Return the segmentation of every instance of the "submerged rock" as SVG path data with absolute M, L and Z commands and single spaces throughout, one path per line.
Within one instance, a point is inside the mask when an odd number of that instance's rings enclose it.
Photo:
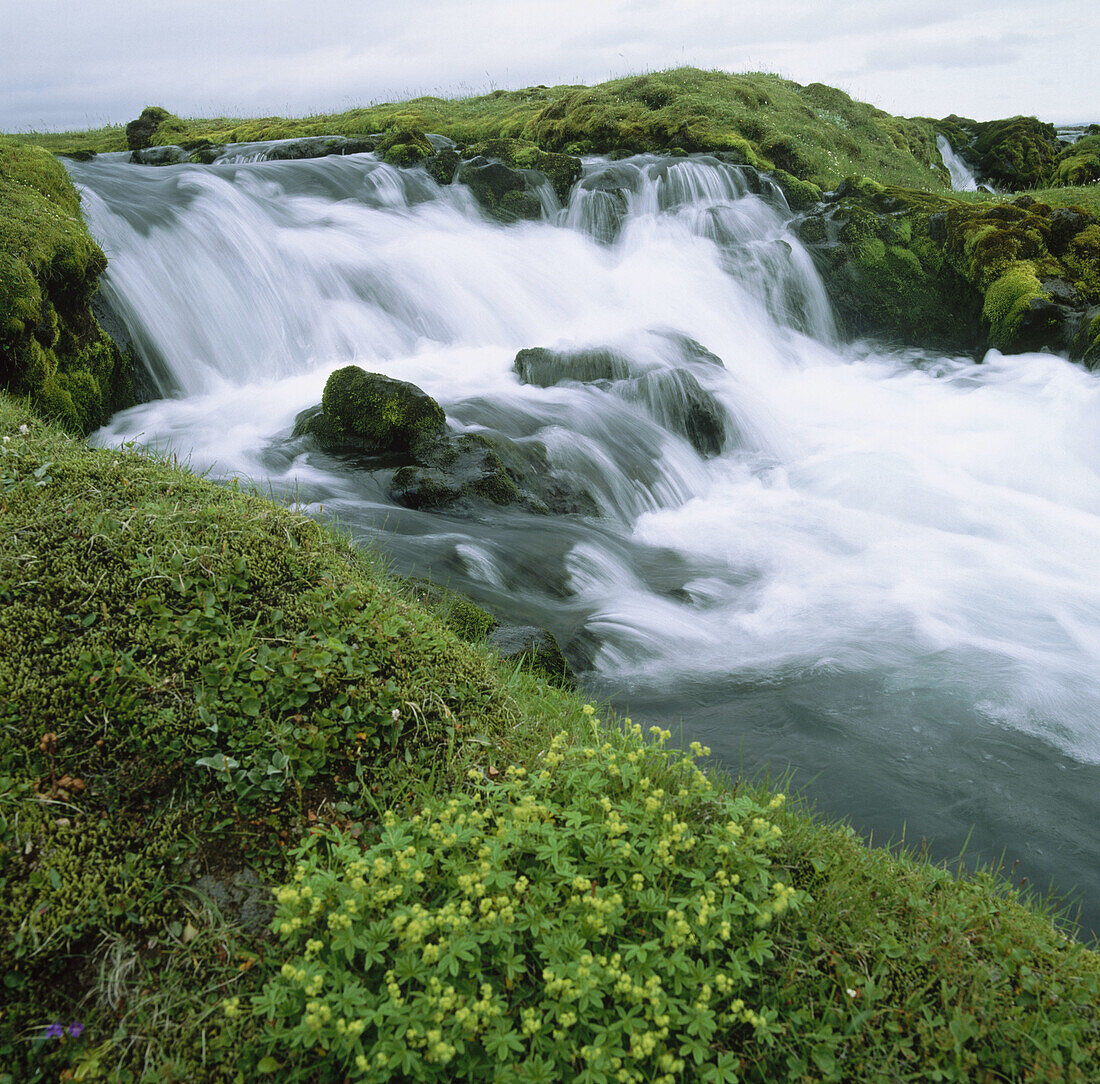
M 152 166 L 160 166 L 184 163 L 189 162 L 189 153 L 180 145 L 167 145 L 138 149 L 133 151 L 129 160 L 132 164 Z
M 513 369 L 523 383 L 546 388 L 567 381 L 585 382 L 614 381 L 627 379 L 631 374 L 631 363 L 626 355 L 609 348 L 584 348 L 572 350 L 558 350 L 542 347 L 521 349 L 514 358 Z
M 652 418 L 665 428 L 687 439 L 703 459 L 720 455 L 726 445 L 728 433 L 726 412 L 711 392 L 703 389 L 694 375 L 684 370 L 654 370 L 613 389 L 625 399 L 642 404 Z
M 503 660 L 523 661 L 533 671 L 547 680 L 560 685 L 570 686 L 575 684 L 575 676 L 556 639 L 549 631 L 532 626 L 501 626 L 489 636 L 489 643 Z
M 367 470 L 395 470 L 389 483 L 390 498 L 404 507 L 427 511 L 450 509 L 473 502 L 518 507 L 534 513 L 598 514 L 597 506 L 588 491 L 551 469 L 544 446 L 536 441 L 515 442 L 499 435 L 472 433 L 456 435 L 447 431 L 446 415 L 437 402 L 414 385 L 350 365 L 333 373 L 326 383 L 321 404 L 299 413 L 285 455 L 293 455 L 293 443 L 308 439 L 328 454 L 356 456 Z

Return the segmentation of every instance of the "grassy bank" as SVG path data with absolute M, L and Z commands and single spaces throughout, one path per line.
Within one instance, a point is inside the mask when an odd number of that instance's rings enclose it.
M 11 1080 L 473 1079 L 710 1080 L 1094 1080 L 1100 1065 L 1100 960 L 1059 933 L 1050 916 L 986 873 L 958 878 L 923 860 L 867 848 L 842 827 L 822 824 L 767 789 L 699 770 L 695 752 L 669 753 L 667 735 L 648 735 L 462 640 L 340 536 L 261 498 L 134 452 L 88 449 L 5 396 L 0 402 L 0 855 L 0 968 L 7 995 L 0 1022 L 0 1061 Z
M 468 145 L 500 137 L 524 139 L 548 151 L 572 154 L 661 151 L 726 151 L 743 162 L 766 169 L 778 169 L 827 189 L 852 173 L 873 176 L 887 183 L 940 190 L 945 187 L 932 122 L 895 117 L 823 84 L 804 85 L 763 73 L 736 75 L 687 68 L 614 80 L 594 86 L 538 86 L 462 99 L 422 98 L 302 118 L 216 119 L 165 117 L 147 137 L 154 146 L 202 140 L 218 143 L 333 134 L 356 135 L 373 132 L 410 129 L 439 133 Z M 116 151 L 128 149 L 126 130 L 118 126 L 82 133 L 39 133 L 15 137 L 60 152 Z

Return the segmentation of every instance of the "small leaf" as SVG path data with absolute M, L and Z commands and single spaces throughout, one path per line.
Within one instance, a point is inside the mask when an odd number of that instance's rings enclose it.
M 261 1060 L 256 1067 L 258 1072 L 268 1074 L 275 1072 L 281 1068 L 281 1063 L 277 1061 L 274 1057 L 268 1055 Z

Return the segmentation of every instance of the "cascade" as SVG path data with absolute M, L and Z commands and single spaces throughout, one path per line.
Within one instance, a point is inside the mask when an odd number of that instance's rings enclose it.
M 940 853 L 1010 854 L 1033 881 L 1081 891 L 1086 922 L 1100 928 L 1100 688 L 1100 378 L 1051 354 L 966 359 L 839 342 L 821 279 L 794 232 L 782 192 L 754 171 L 709 158 L 589 159 L 565 207 L 547 192 L 541 221 L 504 225 L 487 219 L 463 185 L 439 186 L 421 169 L 395 169 L 370 154 L 271 162 L 253 145 L 211 165 L 131 166 L 122 155 L 69 164 L 93 232 L 111 259 L 101 290 L 148 365 L 162 397 L 117 415 L 94 439 L 171 448 L 196 467 L 247 478 L 331 514 L 403 569 L 448 582 L 508 617 L 554 630 L 593 694 L 618 699 L 639 720 L 679 725 L 729 766 L 794 768 L 820 807 L 886 836 L 929 836 Z M 296 414 L 318 402 L 328 373 L 348 363 L 415 383 L 440 402 L 455 430 L 541 444 L 554 470 L 586 488 L 600 515 L 542 516 L 515 508 L 428 512 L 396 507 L 378 473 L 288 441 Z M 576 364 L 593 351 L 612 359 L 605 374 Z M 692 427 L 702 401 L 714 423 L 705 440 Z M 539 347 L 538 366 L 515 366 L 517 353 Z
M 977 191 L 979 187 L 976 178 L 964 160 L 956 154 L 950 143 L 944 135 L 940 134 L 937 137 L 937 147 L 944 165 L 948 170 L 950 177 L 951 188 L 956 191 Z

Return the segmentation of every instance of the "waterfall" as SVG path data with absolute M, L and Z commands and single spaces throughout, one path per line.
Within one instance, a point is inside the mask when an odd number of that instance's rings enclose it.
M 70 165 L 92 230 L 110 257 L 102 291 L 133 337 L 165 397 L 119 414 L 95 439 L 173 447 L 197 467 L 246 476 L 311 508 L 321 505 L 404 569 L 444 579 L 515 620 L 553 629 L 594 693 L 623 698 L 635 717 L 683 725 L 728 764 L 795 766 L 820 805 L 889 836 L 908 826 L 950 854 L 972 832 L 971 853 L 1019 857 L 1032 880 L 1082 888 L 1088 921 L 1100 918 L 1100 634 L 1100 378 L 1051 354 L 970 359 L 838 342 L 826 295 L 778 188 L 751 170 L 708 158 L 588 159 L 565 207 L 548 192 L 541 221 L 504 226 L 486 217 L 462 185 L 440 187 L 421 169 L 396 170 L 369 153 L 305 161 L 269 161 L 232 149 L 214 166 L 134 167 L 117 155 Z M 349 362 L 415 383 L 441 403 L 453 428 L 543 446 L 552 469 L 586 487 L 601 515 L 544 516 L 490 505 L 478 514 L 427 513 L 394 506 L 382 475 L 287 442 L 296 413 L 318 402 L 327 374 Z M 691 398 L 703 396 L 720 421 L 719 435 L 705 448 L 685 423 Z M 569 367 L 568 358 L 588 350 L 618 359 L 603 377 Z M 517 353 L 545 347 L 539 371 L 516 372 Z
M 977 191 L 979 186 L 973 173 L 963 159 L 957 155 L 946 137 L 941 134 L 937 134 L 937 147 L 944 165 L 948 170 L 950 176 L 951 188 L 956 191 Z

